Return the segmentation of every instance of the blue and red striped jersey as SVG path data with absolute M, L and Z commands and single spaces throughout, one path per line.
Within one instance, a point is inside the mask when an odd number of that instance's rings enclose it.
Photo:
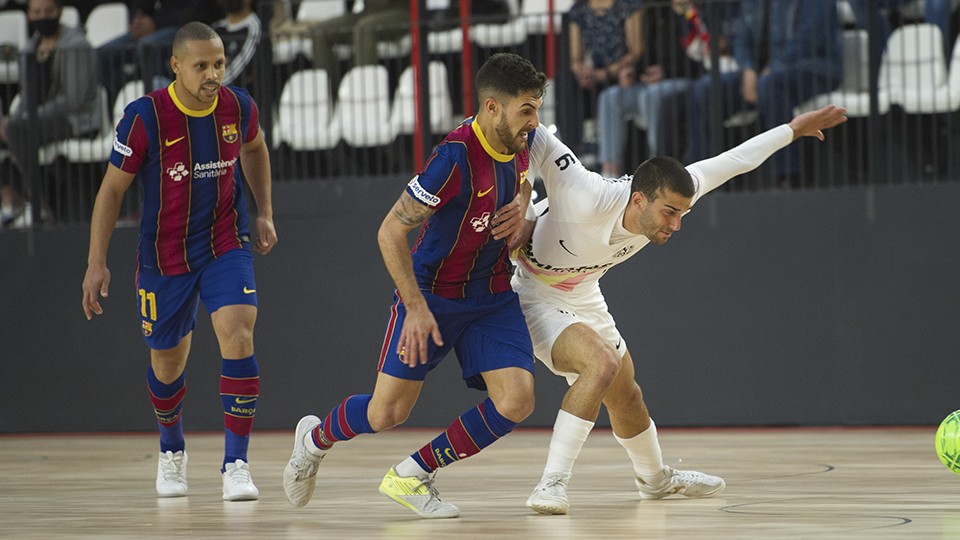
M 186 273 L 249 241 L 248 220 L 239 164 L 240 145 L 254 140 L 258 133 L 258 107 L 246 91 L 235 87 L 222 86 L 214 104 L 204 112 L 187 109 L 176 96 L 172 84 L 129 103 L 119 124 L 110 162 L 125 172 L 138 173 L 142 189 L 143 206 L 138 252 L 139 265 L 167 276 Z
M 507 155 L 495 151 L 485 138 L 474 118 L 470 118 L 449 134 L 430 157 L 423 170 L 409 182 L 406 190 L 412 197 L 436 210 L 422 227 L 412 254 L 415 275 L 420 289 L 447 298 L 460 298 L 477 296 L 510 290 L 510 280 L 513 268 L 505 240 L 495 240 L 490 232 L 490 222 L 496 209 L 512 201 L 526 178 L 529 162 L 528 150 L 524 148 L 519 154 Z

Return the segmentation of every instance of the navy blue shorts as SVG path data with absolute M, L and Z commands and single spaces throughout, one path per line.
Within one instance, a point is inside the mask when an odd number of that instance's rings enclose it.
M 437 367 L 450 350 L 454 350 L 461 367 L 463 379 L 469 387 L 485 391 L 486 385 L 481 376 L 483 372 L 509 367 L 520 367 L 534 374 L 534 360 L 532 342 L 515 292 L 508 291 L 496 294 L 459 299 L 449 299 L 424 292 L 428 306 L 437 322 L 444 344 L 439 348 L 428 338 L 428 362 L 411 367 L 402 363 L 396 349 L 406 313 L 405 306 L 395 295 L 384 343 L 381 352 L 378 371 L 403 379 L 423 381 L 428 371 Z
M 253 256 L 248 248 L 232 249 L 197 271 L 171 276 L 163 276 L 151 269 L 139 268 L 137 274 L 137 302 L 140 312 L 142 333 L 149 348 L 160 350 L 173 348 L 194 329 L 199 300 L 203 302 L 208 312 L 212 313 L 226 305 L 258 305 L 253 268 Z

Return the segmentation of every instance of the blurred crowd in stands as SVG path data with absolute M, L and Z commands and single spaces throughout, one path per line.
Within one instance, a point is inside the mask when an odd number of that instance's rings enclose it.
M 506 50 L 524 55 L 553 79 L 541 117 L 589 166 L 611 177 L 625 174 L 644 156 L 664 154 L 690 162 L 711 156 L 748 135 L 790 120 L 796 110 L 820 101 L 848 99 L 852 116 L 877 118 L 893 105 L 905 107 L 906 92 L 884 91 L 884 83 L 886 44 L 899 27 L 922 27 L 933 43 L 912 44 L 922 50 L 937 49 L 944 72 L 937 83 L 960 96 L 960 74 L 947 69 L 956 56 L 956 0 L 553 0 L 555 16 L 547 18 L 548 0 L 472 0 L 467 22 L 456 0 L 421 0 L 423 42 L 412 42 L 410 2 L 385 0 L 133 0 L 124 2 L 49 0 L 0 0 L 0 220 L 5 228 L 19 228 L 44 220 L 83 221 L 108 157 L 113 128 L 127 101 L 171 83 L 169 60 L 174 32 L 191 19 L 210 23 L 222 37 L 229 63 L 223 82 L 247 87 L 264 109 L 262 118 L 272 150 L 291 158 L 275 161 L 276 179 L 411 173 L 414 114 L 411 51 L 421 46 L 428 86 L 421 91 L 428 145 L 473 111 L 463 97 L 473 68 L 494 52 Z M 801 144 L 776 154 L 762 187 L 789 189 L 813 185 Z M 954 129 L 952 115 L 931 126 L 931 139 Z M 949 156 L 934 156 L 926 167 L 949 172 Z

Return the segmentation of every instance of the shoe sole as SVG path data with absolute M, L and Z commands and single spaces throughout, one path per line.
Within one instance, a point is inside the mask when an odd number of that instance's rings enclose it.
M 317 416 L 309 415 L 302 418 L 298 423 L 295 430 L 294 449 L 300 444 L 307 432 L 322 422 Z M 289 475 L 292 478 L 290 482 L 291 486 L 296 486 L 295 477 L 296 479 L 296 472 L 290 465 L 289 461 L 285 467 L 283 475 L 283 485 L 285 494 L 288 500 L 293 506 L 298 507 L 306 506 L 312 497 L 312 492 L 308 498 L 300 504 L 296 503 L 287 492 L 287 479 Z M 293 459 L 293 453 L 290 458 Z
M 529 500 L 526 505 L 528 507 L 540 514 L 547 515 L 566 515 L 569 510 L 569 505 L 565 508 L 560 506 L 554 506 L 532 503 Z
M 709 498 L 722 492 L 725 488 L 725 483 L 722 481 L 720 485 L 711 491 L 698 494 L 691 494 L 687 493 L 683 490 L 677 490 L 662 494 L 647 494 L 641 491 L 640 494 L 640 498 L 644 500 L 657 500 L 665 498 L 671 495 L 678 494 L 682 495 L 688 498 L 696 499 L 701 498 Z
M 429 515 L 422 513 L 414 506 L 400 497 L 392 494 L 384 489 L 382 481 L 378 491 L 385 496 L 409 509 L 421 517 L 427 519 L 435 519 L 456 518 L 460 515 L 459 511 L 453 514 L 435 515 Z
M 225 494 L 223 496 L 223 500 L 231 502 L 242 501 L 247 501 L 258 500 L 259 496 L 259 493 L 246 493 L 237 495 L 229 496 Z

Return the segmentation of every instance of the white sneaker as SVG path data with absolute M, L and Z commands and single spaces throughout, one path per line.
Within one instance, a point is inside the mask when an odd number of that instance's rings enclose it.
M 725 484 L 722 478 L 695 471 L 678 470 L 666 466 L 661 473 L 660 478 L 654 481 L 646 482 L 637 475 L 635 479 L 641 499 L 660 499 L 673 494 L 680 494 L 692 498 L 710 497 L 724 491 Z
M 234 501 L 257 500 L 259 496 L 258 488 L 253 483 L 248 464 L 238 458 L 234 463 L 226 463 L 225 470 L 222 474 L 223 482 L 223 500 L 228 501 Z
M 181 497 L 186 496 L 188 487 L 186 476 L 186 470 L 188 458 L 185 451 L 179 451 L 175 453 L 169 451 L 159 454 L 158 469 L 156 484 L 156 489 L 159 497 Z
M 541 514 L 560 515 L 567 513 L 570 506 L 566 491 L 567 485 L 571 477 L 570 473 L 558 473 L 549 474 L 543 477 L 526 502 L 526 506 Z
M 303 507 L 309 502 L 315 489 L 318 466 L 325 454 L 317 456 L 309 452 L 306 447 L 305 436 L 321 423 L 320 419 L 315 416 L 309 415 L 302 418 L 298 423 L 296 428 L 294 445 L 291 457 L 283 472 L 283 487 L 289 502 L 296 507 Z

